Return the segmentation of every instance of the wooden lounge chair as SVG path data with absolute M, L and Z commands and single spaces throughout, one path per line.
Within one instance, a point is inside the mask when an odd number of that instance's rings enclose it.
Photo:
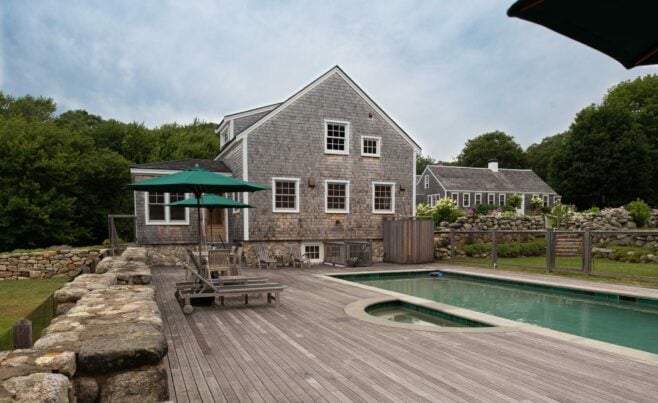
M 183 266 L 191 275 L 195 281 L 176 283 L 175 297 L 181 305 L 184 313 L 189 314 L 193 312 L 193 300 L 209 301 L 218 301 L 223 305 L 225 296 L 243 296 L 246 305 L 249 300 L 249 295 L 257 294 L 258 295 L 265 294 L 269 305 L 273 300 L 275 306 L 279 306 L 280 294 L 286 287 L 278 283 L 272 282 L 263 278 L 251 278 L 244 276 L 230 276 L 225 278 L 211 279 L 206 278 L 190 265 L 184 264 Z
M 301 269 L 305 265 L 310 268 L 311 261 L 307 254 L 302 254 L 300 247 L 290 246 L 289 251 L 291 258 L 291 264 L 294 268 L 298 263 Z
M 267 245 L 263 244 L 259 244 L 257 247 L 258 266 L 261 270 L 264 263 L 266 270 L 272 265 L 276 268 L 277 260 L 270 255 Z

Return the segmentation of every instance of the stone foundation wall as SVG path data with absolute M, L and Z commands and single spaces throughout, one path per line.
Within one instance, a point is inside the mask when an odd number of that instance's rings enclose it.
M 291 264 L 291 258 L 289 248 L 295 248 L 300 249 L 303 242 L 301 241 L 277 241 L 253 242 L 245 241 L 243 244 L 243 251 L 246 264 L 251 267 L 258 267 L 258 260 L 257 251 L 258 245 L 265 244 L 267 247 L 271 256 L 283 256 L 283 262 L 285 266 Z M 373 263 L 383 262 L 384 253 L 383 242 L 382 240 L 372 240 L 372 259 Z
M 150 268 L 146 264 L 146 251 L 142 248 L 129 248 L 119 257 L 105 259 L 97 268 L 100 273 L 81 275 L 54 294 L 59 314 L 45 330 L 32 349 L 0 352 L 0 401 L 38 401 L 61 402 L 69 401 L 86 402 L 152 402 L 168 400 L 167 375 L 162 361 L 168 351 L 161 318 L 155 299 L 154 288 L 150 286 L 151 280 Z
M 197 250 L 197 244 L 182 244 L 180 245 L 146 245 L 142 247 L 146 250 L 147 264 L 150 266 L 175 266 L 182 265 L 183 262 L 187 261 L 187 254 L 186 249 Z
M 43 278 L 62 277 L 73 278 L 82 273 L 86 273 L 93 272 L 96 264 L 108 254 L 108 249 L 57 249 L 40 252 L 0 254 L 0 280 L 7 279 L 32 278 Z

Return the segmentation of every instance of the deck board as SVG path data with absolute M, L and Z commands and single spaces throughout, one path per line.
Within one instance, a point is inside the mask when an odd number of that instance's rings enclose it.
M 499 333 L 441 333 L 386 327 L 361 321 L 345 314 L 344 307 L 351 302 L 383 295 L 378 292 L 330 281 L 314 275 L 337 270 L 321 267 L 312 269 L 246 270 L 244 274 L 265 276 L 287 286 L 279 307 L 267 306 L 264 298 L 254 299 L 245 308 L 241 298 L 226 298 L 226 306 L 196 307 L 192 315 L 185 316 L 173 296 L 174 283 L 184 278 L 183 270 L 175 268 L 154 268 L 154 281 L 169 348 L 167 359 L 171 399 L 178 401 L 279 401 L 283 402 L 332 401 L 382 402 L 387 401 L 617 401 L 621 400 L 652 401 L 658 393 L 658 366 L 633 360 L 614 354 L 537 334 L 518 331 Z M 391 270 L 400 268 L 392 265 L 382 265 L 369 270 Z

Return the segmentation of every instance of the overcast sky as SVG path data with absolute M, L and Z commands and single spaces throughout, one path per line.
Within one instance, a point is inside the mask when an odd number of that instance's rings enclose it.
M 195 117 L 218 123 L 225 114 L 282 101 L 337 63 L 423 147 L 423 152 L 439 160 L 453 161 L 468 138 L 499 129 L 515 137 L 524 148 L 544 137 L 565 131 L 578 111 L 589 104 L 599 102 L 608 88 L 621 81 L 657 71 L 653 66 L 628 71 L 608 57 L 539 26 L 505 16 L 512 0 L 362 1 L 80 1 L 0 0 L 0 90 L 14 96 L 30 95 L 52 97 L 58 103 L 58 112 L 80 108 L 108 119 L 142 122 L 151 127 L 171 122 L 190 123 Z

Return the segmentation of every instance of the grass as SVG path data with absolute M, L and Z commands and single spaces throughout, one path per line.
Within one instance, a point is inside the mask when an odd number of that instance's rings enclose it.
M 576 271 L 581 269 L 581 257 L 557 257 L 556 262 L 556 267 L 574 270 L 573 272 L 569 271 L 552 272 L 551 274 L 590 280 L 649 286 L 658 286 L 658 264 L 621 262 L 600 258 L 594 258 L 592 264 L 592 275 L 587 275 Z M 537 269 L 544 270 L 546 266 L 545 257 L 498 258 L 498 269 L 503 270 L 529 272 L 538 273 Z M 473 258 L 465 257 L 452 260 L 441 260 L 437 262 L 443 263 L 492 269 L 491 258 Z
M 10 330 L 16 320 L 23 318 L 36 308 L 48 297 L 69 280 L 66 278 L 53 278 L 49 279 L 11 280 L 0 281 L 0 351 L 3 343 L 5 336 Z

